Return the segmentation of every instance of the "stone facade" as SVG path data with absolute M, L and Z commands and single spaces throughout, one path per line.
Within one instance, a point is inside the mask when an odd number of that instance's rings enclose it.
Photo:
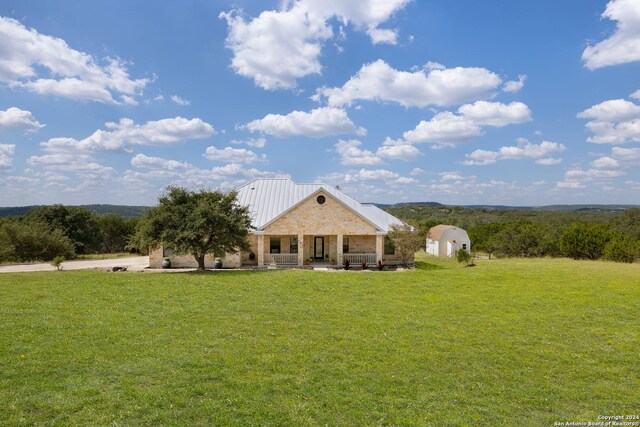
M 348 254 L 367 254 L 376 261 L 381 260 L 385 263 L 393 264 L 399 262 L 396 255 L 384 254 L 384 242 L 385 234 L 378 231 L 376 227 L 325 191 L 319 191 L 298 205 L 281 215 L 275 220 L 249 236 L 250 252 L 239 254 L 226 254 L 220 257 L 223 261 L 223 267 L 228 268 L 244 265 L 265 266 L 271 252 L 271 237 L 278 238 L 279 244 L 279 254 L 283 254 L 289 264 L 303 265 L 315 262 L 337 265 L 341 265 L 343 258 L 343 238 L 347 236 L 349 241 Z M 197 265 L 193 256 L 171 256 L 172 267 L 193 267 Z M 150 253 L 150 267 L 159 269 L 163 259 L 161 247 Z M 315 256 L 315 243 L 324 242 L 324 249 L 319 258 Z M 297 256 L 285 256 L 292 253 L 292 238 L 297 238 Z M 207 254 L 206 263 L 207 267 L 212 266 L 215 256 Z M 323 203 L 317 202 L 320 196 L 324 197 Z

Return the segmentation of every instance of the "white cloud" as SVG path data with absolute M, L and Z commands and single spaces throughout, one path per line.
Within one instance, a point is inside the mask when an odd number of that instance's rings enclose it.
M 426 173 L 423 169 L 416 167 L 410 173 L 411 176 L 417 176 L 422 175 Z
M 212 146 L 207 147 L 204 157 L 210 160 L 221 162 L 238 163 L 252 163 L 259 160 L 258 156 L 252 151 L 245 149 L 238 149 L 230 147 L 226 147 L 222 150 Z
M 560 163 L 561 159 L 556 159 L 548 156 L 553 153 L 558 153 L 563 151 L 567 148 L 562 144 L 549 141 L 544 141 L 539 144 L 532 143 L 525 139 L 520 139 L 517 146 L 503 146 L 498 151 L 476 150 L 466 156 L 469 160 L 461 162 L 465 165 L 489 165 L 501 160 L 513 160 L 530 158 L 531 159 L 538 159 L 536 163 L 542 165 L 552 165 Z
M 604 156 L 593 161 L 591 164 L 594 168 L 599 169 L 614 169 L 619 167 L 619 162 L 616 160 L 610 157 L 606 156 Z
M 170 98 L 173 103 L 183 106 L 189 106 L 191 103 L 191 101 L 184 99 L 177 95 L 172 95 Z
M 0 131 L 13 131 L 18 130 L 35 131 L 43 127 L 43 125 L 37 121 L 31 112 L 14 107 L 11 107 L 4 111 L 0 111 Z
M 525 123 L 531 121 L 531 112 L 527 105 L 521 102 L 512 102 L 508 104 L 497 102 L 478 101 L 472 104 L 468 104 L 461 106 L 458 110 L 459 113 L 476 124 L 482 126 L 503 127 L 510 124 L 516 124 Z
M 82 140 L 78 140 L 71 138 L 53 138 L 41 143 L 43 150 L 51 152 L 83 150 L 84 151 L 130 151 L 130 145 L 171 145 L 181 143 L 187 140 L 207 138 L 215 133 L 214 127 L 198 118 L 190 119 L 179 117 L 150 121 L 141 125 L 135 124 L 131 119 L 123 118 L 118 123 L 108 122 L 104 125 L 110 130 L 98 130 L 88 137 Z
M 126 170 L 121 180 L 129 185 L 136 185 L 149 186 L 149 180 L 164 185 L 178 185 L 190 188 L 210 188 L 218 181 L 219 187 L 228 190 L 235 188 L 249 180 L 259 178 L 289 178 L 289 175 L 278 172 L 262 171 L 255 168 L 246 168 L 238 163 L 233 163 L 208 169 L 199 168 L 189 163 L 176 161 L 158 157 L 150 157 L 140 154 L 132 158 L 131 164 L 135 167 L 146 171 L 138 171 Z
M 453 171 L 451 172 L 444 172 L 439 174 L 442 181 L 459 181 L 463 179 L 463 176 L 457 172 Z
M 526 75 L 519 75 L 518 80 L 514 81 L 509 81 L 505 82 L 503 86 L 503 92 L 514 93 L 518 92 L 524 87 L 524 83 L 527 77 Z
M 412 130 L 404 132 L 403 136 L 406 141 L 410 143 L 421 143 L 426 142 L 434 144 L 438 147 L 447 146 L 453 146 L 459 143 L 468 141 L 483 134 L 483 132 L 480 126 L 465 118 L 450 112 L 443 112 L 435 115 L 428 121 L 423 120 Z
M 613 35 L 606 39 L 594 45 L 589 46 L 583 51 L 582 58 L 586 67 L 592 70 L 602 67 L 632 62 L 640 60 L 640 3 L 636 0 L 612 0 L 607 5 L 602 17 L 612 20 L 617 21 L 616 29 Z
M 636 99 L 640 99 L 640 90 L 638 90 L 636 91 L 630 95 L 630 97 Z
M 379 157 L 397 160 L 410 161 L 416 160 L 416 158 L 422 154 L 415 146 L 402 142 L 395 141 L 387 138 L 382 146 L 377 149 L 376 153 Z
M 501 127 L 511 124 L 518 124 L 527 122 L 531 120 L 531 112 L 525 104 L 518 102 L 507 104 L 495 102 L 477 101 L 476 103 L 463 105 L 458 110 L 458 115 L 451 112 L 442 112 L 435 115 L 428 121 L 423 120 L 413 129 L 402 134 L 407 143 L 421 143 L 425 142 L 434 144 L 438 147 L 451 146 L 468 141 L 483 134 L 483 126 Z
M 261 132 L 278 137 L 305 136 L 313 138 L 320 138 L 328 136 L 343 134 L 354 134 L 362 135 L 366 134 L 366 130 L 362 128 L 358 128 L 351 120 L 344 109 L 332 108 L 320 108 L 309 111 L 311 112 L 294 111 L 286 115 L 270 114 L 261 119 L 255 120 L 242 127 L 252 132 Z
M 560 181 L 556 184 L 556 188 L 561 189 L 582 189 L 586 188 L 586 185 L 580 182 L 576 181 Z
M 163 158 L 157 157 L 150 157 L 143 154 L 138 154 L 131 159 L 131 165 L 138 168 L 155 169 L 162 169 L 166 170 L 175 171 L 184 170 L 192 168 L 192 165 L 186 162 L 181 162 L 174 160 L 168 160 Z
M 261 138 L 249 138 L 245 140 L 237 140 L 235 139 L 231 140 L 231 144 L 242 145 L 242 144 L 246 145 L 250 147 L 259 148 L 263 148 L 265 147 L 267 142 L 265 138 L 259 137 Z
M 469 166 L 474 165 L 487 165 L 494 164 L 498 160 L 499 154 L 498 152 L 485 150 L 481 149 L 478 149 L 470 153 L 465 156 L 471 160 L 462 161 L 462 164 Z
M 640 148 L 632 148 L 612 147 L 612 153 L 613 157 L 625 162 L 631 162 L 640 161 Z
M 536 160 L 535 163 L 539 165 L 548 166 L 556 165 L 561 163 L 563 159 L 558 158 L 548 157 L 549 158 L 544 158 Z
M 591 119 L 585 126 L 594 134 L 586 140 L 593 143 L 620 144 L 626 143 L 631 141 L 640 142 L 640 106 L 623 99 L 615 99 L 602 102 L 587 109 L 577 115 L 578 118 Z
M 370 37 L 373 44 L 392 44 L 392 45 L 397 43 L 397 30 L 387 29 L 374 28 L 367 31 L 367 33 Z
M 358 30 L 367 32 L 374 43 L 396 43 L 397 34 L 395 30 L 377 28 L 380 24 L 386 21 L 397 11 L 403 8 L 410 0 L 293 0 L 283 2 L 280 11 L 264 11 L 257 17 L 247 20 L 242 15 L 241 11 L 222 12 L 220 18 L 225 19 L 229 28 L 226 44 L 233 52 L 232 67 L 237 74 L 254 79 L 255 84 L 267 90 L 295 88 L 297 84 L 297 79 L 313 74 L 320 74 L 322 69 L 319 59 L 324 44 L 335 36 L 329 20 L 336 17 L 344 26 L 351 22 Z
M 56 171 L 75 174 L 79 177 L 88 182 L 106 181 L 112 179 L 117 171 L 111 167 L 102 165 L 96 162 L 93 156 L 64 153 L 56 153 L 54 154 L 48 154 L 40 156 L 31 156 L 26 160 L 29 165 L 51 171 Z
M 9 170 L 12 166 L 13 155 L 15 150 L 15 144 L 0 144 L 0 172 Z
M 453 105 L 472 100 L 490 98 L 501 83 L 500 76 L 484 68 L 467 68 L 459 67 L 448 69 L 428 63 L 428 73 L 423 70 L 408 72 L 395 70 L 383 60 L 378 60 L 372 63 L 362 66 L 358 73 L 340 88 L 319 88 L 313 98 L 317 100 L 325 97 L 329 106 L 340 106 L 351 105 L 355 100 L 384 101 L 396 102 L 406 107 L 424 107 L 428 105 L 436 105 L 440 106 Z
M 122 95 L 121 98 L 124 104 L 134 106 L 136 106 L 140 103 L 134 98 L 126 95 Z
M 383 164 L 382 160 L 372 152 L 368 150 L 364 150 L 359 147 L 363 144 L 357 140 L 339 140 L 339 142 L 334 145 L 336 151 L 341 157 L 341 164 L 346 165 L 358 165 L 356 166 L 364 165 L 369 166 Z
M 10 87 L 23 88 L 40 94 L 64 97 L 76 100 L 93 101 L 116 104 L 113 95 L 139 95 L 151 79 L 130 79 L 127 69 L 126 63 L 116 58 L 110 58 L 100 61 L 88 54 L 71 48 L 63 39 L 41 34 L 34 29 L 28 29 L 18 21 L 10 18 L 0 17 L 0 49 L 2 56 L 0 63 L 0 80 Z
M 590 119 L 594 119 L 598 121 L 613 122 L 618 122 L 638 118 L 640 118 L 640 106 L 623 99 L 613 99 L 597 104 L 585 110 L 577 115 L 578 118 Z
M 621 176 L 625 174 L 624 172 L 619 170 L 599 169 L 590 169 L 584 170 L 579 168 L 575 168 L 570 170 L 565 173 L 565 177 L 569 180 L 575 180 L 579 179 L 591 181 L 596 180 L 608 179 L 617 177 Z
M 332 173 L 325 176 L 319 177 L 319 181 L 342 185 L 347 184 L 359 183 L 369 181 L 376 181 L 383 182 L 388 185 L 395 185 L 414 184 L 418 182 L 418 181 L 412 178 L 404 177 L 397 173 L 386 169 L 367 169 L 363 168 L 358 170 L 351 170 L 345 173 Z

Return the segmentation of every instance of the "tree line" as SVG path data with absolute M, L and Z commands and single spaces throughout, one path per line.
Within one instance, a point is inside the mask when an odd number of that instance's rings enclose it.
M 467 230 L 474 252 L 484 252 L 490 256 L 507 257 L 569 257 L 575 259 L 604 259 L 621 262 L 634 262 L 640 258 L 640 209 L 632 208 L 621 211 L 605 211 L 557 212 L 526 210 L 494 210 L 478 208 L 417 206 L 404 206 L 406 207 L 386 209 L 391 213 L 416 226 L 425 237 L 432 226 L 444 223 L 458 226 Z
M 57 257 L 72 259 L 78 255 L 104 253 L 119 253 L 131 251 L 128 245 L 139 219 L 125 219 L 115 214 L 96 214 L 85 208 L 61 205 L 36 207 L 23 216 L 12 216 L 0 218 L 0 262 L 16 262 L 49 261 Z

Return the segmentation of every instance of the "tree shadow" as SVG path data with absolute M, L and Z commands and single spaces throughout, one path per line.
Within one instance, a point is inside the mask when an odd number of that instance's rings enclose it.
M 416 269 L 419 270 L 438 270 L 447 269 L 441 265 L 429 263 L 425 261 L 416 261 Z

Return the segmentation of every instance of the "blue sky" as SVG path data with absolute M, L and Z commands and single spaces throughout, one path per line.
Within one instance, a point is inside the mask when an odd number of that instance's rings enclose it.
M 154 204 L 165 185 L 229 190 L 259 177 L 288 177 L 297 182 L 323 182 L 339 186 L 356 200 L 371 202 L 435 201 L 451 204 L 544 205 L 562 203 L 640 203 L 640 4 L 637 0 L 508 2 L 388 0 L 208 1 L 110 2 L 5 0 L 0 5 L 0 206 L 58 203 Z

